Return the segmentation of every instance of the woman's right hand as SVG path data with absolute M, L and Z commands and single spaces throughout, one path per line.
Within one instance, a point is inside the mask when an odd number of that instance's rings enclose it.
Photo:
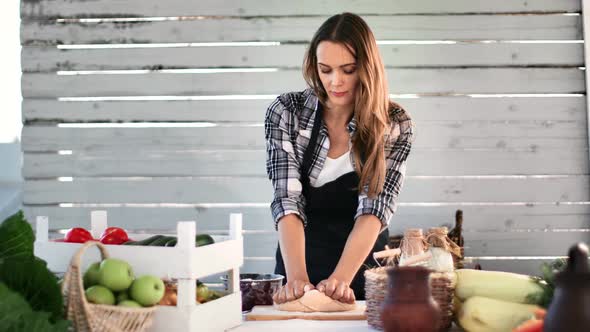
M 315 288 L 308 280 L 298 279 L 294 279 L 287 282 L 287 283 L 277 290 L 273 296 L 273 300 L 276 304 L 280 304 L 298 299 L 304 295 L 304 293 Z

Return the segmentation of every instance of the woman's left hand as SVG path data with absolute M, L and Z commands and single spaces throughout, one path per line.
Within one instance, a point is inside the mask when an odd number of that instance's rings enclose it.
M 349 284 L 336 278 L 337 277 L 330 276 L 329 278 L 321 281 L 315 286 L 317 290 L 324 293 L 328 296 L 335 300 L 346 303 L 355 303 L 355 298 L 354 291 L 350 288 Z

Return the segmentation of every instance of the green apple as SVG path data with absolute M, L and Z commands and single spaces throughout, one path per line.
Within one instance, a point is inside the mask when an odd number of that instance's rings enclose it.
M 138 308 L 142 308 L 142 306 L 138 303 L 136 301 L 130 300 L 125 300 L 121 302 L 116 305 L 126 307 Z
M 116 297 L 117 303 L 119 303 L 125 301 L 125 300 L 129 300 L 129 296 L 127 291 L 121 291 L 123 292 L 119 292 Z
M 136 279 L 132 284 L 130 288 L 129 293 L 132 299 L 136 301 L 143 306 L 151 306 L 157 304 L 161 300 L 164 295 L 165 291 L 165 286 L 162 280 L 155 276 L 149 275 L 145 275 Z
M 201 284 L 197 286 L 196 296 L 197 294 L 197 301 L 200 303 L 206 302 L 208 300 L 209 296 L 209 290 L 207 286 L 203 284 Z
M 96 263 L 92 263 L 86 271 L 83 276 L 83 280 L 84 288 L 86 289 L 92 286 L 100 284 L 99 283 L 99 270 L 100 262 L 94 262 Z
M 133 271 L 128 263 L 119 259 L 109 258 L 102 261 L 99 268 L 99 284 L 108 288 L 112 291 L 122 291 L 128 288 L 132 284 L 134 277 Z
M 89 302 L 97 304 L 101 304 L 114 305 L 115 303 L 115 297 L 113 293 L 108 288 L 99 285 L 95 285 L 87 289 L 85 292 L 86 297 Z

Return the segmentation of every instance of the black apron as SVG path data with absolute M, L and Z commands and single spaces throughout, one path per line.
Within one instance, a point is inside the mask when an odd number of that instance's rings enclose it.
M 322 121 L 321 120 L 322 106 L 318 103 L 314 124 L 310 141 L 304 155 L 301 173 L 301 179 L 303 194 L 306 200 L 305 213 L 307 217 L 307 226 L 305 230 L 305 256 L 308 276 L 312 284 L 316 285 L 321 281 L 328 278 L 334 271 L 344 249 L 346 242 L 355 222 L 354 218 L 358 207 L 358 190 L 359 178 L 355 171 L 344 174 L 335 180 L 316 188 L 309 184 L 309 172 L 313 153 L 317 145 L 317 138 Z M 355 276 L 350 286 L 354 292 L 357 300 L 365 300 L 364 282 L 364 270 L 377 266 L 372 257 L 372 252 L 384 250 L 389 238 L 389 233 L 387 229 L 380 233 L 371 251 Z M 284 283 L 286 283 L 286 272 L 279 245 L 277 248 L 275 273 L 285 276 Z

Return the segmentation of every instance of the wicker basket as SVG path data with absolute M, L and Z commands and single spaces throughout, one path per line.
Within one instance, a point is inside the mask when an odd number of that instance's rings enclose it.
M 84 244 L 72 258 L 71 262 L 62 284 L 62 290 L 67 318 L 73 322 L 74 329 L 79 332 L 136 332 L 143 331 L 149 327 L 152 323 L 156 306 L 143 308 L 135 308 L 123 307 L 112 305 L 102 305 L 90 303 L 86 300 L 80 268 L 81 257 L 87 249 L 93 246 L 97 246 L 100 251 L 103 260 L 109 257 L 105 247 L 100 242 L 90 241 Z
M 380 317 L 384 300 L 387 292 L 387 286 L 388 280 L 387 269 L 392 267 L 379 267 L 371 269 L 365 271 L 365 288 L 366 312 L 368 324 L 376 329 L 383 330 L 383 323 Z M 453 312 L 453 295 L 456 282 L 456 278 L 454 272 L 432 272 L 429 279 L 431 288 L 431 294 L 441 309 L 442 317 L 440 331 L 446 331 L 452 326 Z

